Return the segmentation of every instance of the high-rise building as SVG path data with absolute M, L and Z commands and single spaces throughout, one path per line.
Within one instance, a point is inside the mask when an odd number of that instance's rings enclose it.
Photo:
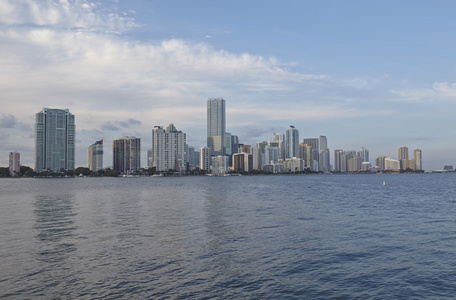
M 56 109 L 44 108 L 36 114 L 35 133 L 35 167 L 36 171 L 40 171 L 51 170 L 57 172 L 62 170 L 74 170 L 75 160 L 75 116 L 70 113 L 68 109 Z
M 225 155 L 226 125 L 225 100 L 222 98 L 209 98 L 207 101 L 207 147 L 211 149 L 211 156 Z
M 326 172 L 327 172 L 331 171 L 330 160 L 330 153 L 328 147 L 327 140 L 326 136 L 321 135 L 319 138 L 320 149 L 319 158 L 319 171 Z
M 18 176 L 18 175 L 20 172 L 20 155 L 19 153 L 15 151 L 16 152 L 10 152 L 9 157 L 9 170 L 10 176 Z
M 279 149 L 279 159 L 285 159 L 285 135 L 282 133 L 273 133 L 271 140 L 272 143 L 277 143 L 273 145 L 269 144 L 272 146 L 280 148 Z
M 95 142 L 95 143 L 88 147 L 88 168 L 93 172 L 104 169 L 103 168 L 103 140 L 100 140 Z
M 386 157 L 381 155 L 382 156 L 378 156 L 378 158 L 376 160 L 376 166 L 378 166 L 380 170 L 384 170 L 386 169 L 386 165 L 385 162 Z
M 218 176 L 220 176 L 228 172 L 228 157 L 219 155 L 220 156 L 212 156 L 212 174 Z
M 125 136 L 125 137 L 117 139 L 113 141 L 113 168 L 115 171 L 124 172 L 135 171 L 140 169 L 140 138 L 132 137 Z
M 369 150 L 367 149 L 363 146 L 360 150 L 358 154 L 358 155 L 362 160 L 362 162 L 369 162 Z
M 338 150 L 334 150 L 334 171 L 337 172 L 341 172 L 343 168 L 343 157 L 344 151 L 340 149 L 336 149 Z
M 286 148 L 285 146 L 286 152 L 286 158 L 300 157 L 299 156 L 299 131 L 292 125 L 289 126 L 291 127 L 287 129 L 286 134 Z
M 415 166 L 415 170 L 422 170 L 422 153 L 421 149 L 414 149 L 414 154 Z
M 398 148 L 398 159 L 400 163 L 400 168 L 401 170 L 405 170 L 407 169 L 409 164 L 408 161 L 409 158 L 408 153 L 409 155 L 408 147 L 404 146 L 402 146 Z
M 241 153 L 237 153 L 233 155 L 233 171 L 236 172 L 251 172 L 253 169 L 253 155 L 249 153 L 243 152 Z
M 311 160 L 309 163 L 305 163 L 314 171 L 318 171 L 319 169 L 319 139 L 317 138 L 305 138 L 302 142 L 310 146 L 311 146 Z
M 211 158 L 211 149 L 207 147 L 203 147 L 201 148 L 200 149 L 200 155 L 199 164 L 200 170 L 205 170 L 206 172 L 210 172 Z
M 181 131 L 178 131 L 174 125 L 170 124 L 165 130 L 162 126 L 154 126 L 153 143 L 153 167 L 155 167 L 157 171 L 163 171 L 174 170 L 180 173 L 184 173 L 187 160 L 186 147 L 186 134 Z

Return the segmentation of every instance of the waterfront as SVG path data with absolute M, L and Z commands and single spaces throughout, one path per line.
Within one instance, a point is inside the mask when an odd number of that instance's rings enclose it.
M 223 299 L 293 298 L 297 299 L 360 298 L 374 299 L 397 298 L 453 298 L 456 285 L 454 278 L 456 267 L 456 198 L 454 189 L 456 178 L 455 174 L 385 174 L 381 175 L 340 175 L 209 177 L 185 177 L 13 179 L 0 179 L 0 262 L 1 266 L 0 297 L 9 299 L 40 298 L 132 299 L 137 298 L 198 299 L 218 298 Z

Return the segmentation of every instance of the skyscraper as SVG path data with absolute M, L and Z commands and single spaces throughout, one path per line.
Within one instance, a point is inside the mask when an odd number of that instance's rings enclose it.
M 330 162 L 330 153 L 328 147 L 327 140 L 326 136 L 321 135 L 319 138 L 320 149 L 319 158 L 319 171 L 326 172 L 327 172 L 331 171 Z
M 157 171 L 163 171 L 174 170 L 180 173 L 184 173 L 187 160 L 188 162 L 187 155 L 186 134 L 181 131 L 178 131 L 173 124 L 169 124 L 165 131 L 162 126 L 155 126 L 153 132 L 153 167 L 155 167 Z
M 409 167 L 408 164 L 408 153 L 409 155 L 408 147 L 404 146 L 402 146 L 398 148 L 398 159 L 400 163 L 400 168 L 401 170 L 405 170 Z
M 312 170 L 317 171 L 319 170 L 319 139 L 317 138 L 304 138 L 303 141 L 306 144 L 310 146 L 311 146 L 311 152 L 312 152 L 311 156 L 312 162 L 311 160 L 308 164 L 308 166 L 310 166 Z
M 286 134 L 286 158 L 300 157 L 299 156 L 299 131 L 292 125 L 289 126 L 291 127 L 287 129 Z
M 206 172 L 210 172 L 211 156 L 211 149 L 207 147 L 204 147 L 200 148 L 200 161 L 199 159 L 200 166 L 200 170 L 205 170 Z
M 17 176 L 20 172 L 20 154 L 17 152 L 10 152 L 9 157 L 9 168 L 10 176 Z
M 113 168 L 115 171 L 126 172 L 131 171 L 135 171 L 140 169 L 140 138 L 125 136 L 127 137 L 120 138 L 113 141 Z
M 93 172 L 104 169 L 103 168 L 103 140 L 99 140 L 101 141 L 96 141 L 95 143 L 88 147 L 88 168 Z
M 422 153 L 421 149 L 414 149 L 414 156 L 415 166 L 415 170 L 422 170 Z
M 74 115 L 70 113 L 68 109 L 54 109 L 44 108 L 36 114 L 35 133 L 35 167 L 36 171 L 44 171 L 48 169 L 53 171 L 68 170 L 74 170 L 75 161 L 75 119 Z
M 207 147 L 211 149 L 211 156 L 225 155 L 226 125 L 225 100 L 222 98 L 209 98 L 207 101 Z

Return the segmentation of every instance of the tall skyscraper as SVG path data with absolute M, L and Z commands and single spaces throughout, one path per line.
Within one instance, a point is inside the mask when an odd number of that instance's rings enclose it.
M 330 160 L 330 153 L 328 147 L 327 140 L 326 136 L 321 135 L 319 138 L 320 149 L 319 158 L 319 171 L 326 172 L 327 172 L 331 171 Z
M 414 149 L 414 156 L 415 166 L 415 170 L 422 170 L 422 153 L 421 149 Z
M 40 171 L 51 170 L 57 172 L 61 170 L 74 170 L 75 160 L 75 119 L 74 115 L 70 113 L 68 109 L 56 109 L 44 108 L 36 114 L 35 133 L 35 167 L 36 171 Z
M 99 140 L 101 141 L 96 141 L 95 143 L 88 147 L 88 168 L 93 172 L 104 169 L 103 168 L 103 140 Z
M 404 146 L 402 146 L 398 148 L 398 160 L 407 159 L 408 159 L 408 147 Z
M 225 156 L 226 124 L 225 101 L 223 98 L 209 98 L 207 101 L 207 147 L 211 149 L 211 155 L 216 156 L 220 155 Z
M 398 148 L 398 159 L 400 163 L 400 168 L 401 170 L 405 170 L 409 167 L 408 162 L 408 153 L 409 155 L 408 147 L 404 146 L 402 146 Z
M 135 171 L 140 169 L 140 138 L 125 136 L 127 137 L 120 138 L 113 141 L 113 170 L 123 172 Z
M 289 126 L 291 127 L 287 129 L 286 134 L 286 158 L 300 157 L 299 156 L 299 131 L 292 125 Z
M 20 172 L 20 154 L 17 152 L 10 152 L 9 157 L 9 168 L 10 176 L 17 176 Z
M 279 148 L 279 159 L 285 159 L 285 135 L 282 133 L 275 133 L 274 131 L 272 138 L 271 137 L 271 142 L 276 143 L 278 143 L 273 146 L 275 146 Z
M 157 171 L 163 171 L 174 170 L 180 173 L 184 173 L 186 168 L 185 167 L 187 160 L 188 162 L 187 155 L 186 134 L 181 131 L 178 131 L 173 124 L 169 124 L 165 131 L 162 126 L 154 126 L 153 143 L 153 167 L 155 167 Z
M 317 171 L 319 170 L 319 139 L 317 138 L 306 138 L 302 141 L 306 144 L 311 146 L 312 157 L 312 161 L 311 161 L 309 166 L 310 166 L 312 170 Z
M 363 146 L 360 150 L 358 154 L 358 155 L 362 160 L 362 162 L 369 162 L 369 150 Z

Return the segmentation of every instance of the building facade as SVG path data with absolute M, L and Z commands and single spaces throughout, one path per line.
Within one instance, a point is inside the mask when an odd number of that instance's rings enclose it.
M 226 134 L 226 124 L 225 101 L 223 98 L 209 98 L 207 101 L 207 147 L 211 149 L 211 155 L 216 156 L 220 155 L 225 156 L 226 146 L 225 148 Z
M 125 136 L 127 137 L 120 138 L 113 141 L 113 170 L 121 172 L 125 172 L 136 171 L 140 169 L 140 138 Z
M 9 157 L 9 170 L 10 176 L 18 176 L 20 172 L 20 154 L 17 152 L 10 152 Z
M 207 147 L 202 147 L 201 149 L 200 147 L 200 152 L 199 166 L 200 170 L 204 170 L 209 173 L 210 172 L 211 160 L 211 149 Z
M 36 114 L 35 131 L 35 168 L 37 172 L 48 170 L 56 172 L 63 170 L 74 170 L 75 160 L 75 116 L 70 113 L 68 109 L 56 109 L 44 108 Z
M 170 124 L 165 130 L 162 126 L 155 126 L 153 134 L 153 167 L 155 167 L 157 171 L 164 171 L 173 170 L 179 173 L 185 173 L 186 168 L 185 167 L 187 160 L 188 162 L 186 151 L 187 151 L 186 138 L 186 134 L 181 131 L 178 131 L 174 125 Z
M 299 157 L 299 131 L 292 125 L 289 126 L 291 127 L 287 129 L 286 134 L 286 145 L 285 149 L 286 153 L 286 157 L 284 158 L 288 158 Z
M 95 143 L 88 147 L 88 168 L 93 172 L 104 169 L 103 168 L 103 140 L 100 140 L 95 142 Z

